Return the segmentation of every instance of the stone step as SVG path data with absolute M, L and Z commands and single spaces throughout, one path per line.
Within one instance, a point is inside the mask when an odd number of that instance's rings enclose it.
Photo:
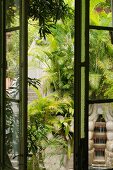
M 100 158 L 96 158 L 93 160 L 93 164 L 100 165 L 106 166 L 105 165 L 105 159 L 102 157 L 98 157 Z
M 93 165 L 87 169 L 90 170 L 113 170 L 113 168 L 112 168 L 105 166 L 93 166 Z

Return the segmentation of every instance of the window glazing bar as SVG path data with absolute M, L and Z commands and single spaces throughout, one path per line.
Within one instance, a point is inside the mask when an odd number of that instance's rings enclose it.
M 86 62 L 82 62 L 80 63 L 81 67 L 86 67 Z
M 4 31 L 9 32 L 15 31 L 20 29 L 20 26 L 16 27 L 9 28 Z
M 5 153 L 5 145 L 4 147 L 5 141 L 5 127 L 4 129 L 5 121 L 5 116 L 4 118 L 5 110 L 5 102 L 4 104 L 5 96 L 5 92 L 6 94 L 5 89 L 6 85 L 5 80 L 5 73 L 6 75 L 5 70 L 6 66 L 5 51 L 6 51 L 5 46 L 6 42 L 5 41 L 5 4 L 3 0 L 0 0 L 0 170 L 3 170 L 3 168 L 5 161 L 4 157 Z
M 74 72 L 75 88 L 75 97 L 74 102 L 75 106 L 74 111 L 75 109 L 75 119 L 74 138 L 75 143 L 74 148 L 74 156 L 75 154 L 74 161 L 74 170 L 87 170 L 88 168 L 88 110 L 89 104 L 88 106 L 89 82 L 89 57 L 88 59 L 89 53 L 89 0 L 75 0 L 75 68 Z M 85 23 L 84 21 L 85 18 Z
M 86 61 L 85 65 L 86 63 L 85 76 L 85 131 L 86 135 L 85 140 L 85 147 L 84 151 L 87 153 L 84 153 L 84 157 L 86 157 L 85 160 L 84 164 L 85 164 L 84 170 L 86 169 L 88 170 L 88 123 L 89 107 L 88 101 L 89 97 L 89 0 L 85 0 L 85 63 Z
M 89 102 L 88 100 L 89 104 L 102 103 L 112 103 L 113 101 L 113 99 L 102 99 L 100 100 L 89 100 Z
M 81 157 L 80 146 L 81 128 L 81 113 L 80 115 L 81 109 L 81 65 L 80 67 L 81 59 L 81 1 L 75 0 L 75 53 L 74 66 L 75 64 L 74 71 L 74 94 L 75 92 L 74 99 L 74 169 L 78 170 L 81 169 Z
M 107 31 L 113 31 L 113 27 L 100 26 L 90 25 L 89 24 L 89 29 L 102 30 L 107 30 L 105 31 L 109 30 Z
M 19 128 L 20 138 L 19 140 L 20 144 L 20 148 L 19 159 L 20 157 L 19 164 L 19 170 L 27 170 L 27 40 L 27 6 L 28 2 L 25 0 L 20 0 L 21 5 L 20 16 L 21 14 L 20 21 L 20 26 L 6 29 L 6 4 L 4 3 L 8 2 L 4 0 L 0 0 L 0 170 L 7 169 L 8 169 L 6 164 L 8 157 L 6 154 L 6 143 L 5 139 L 6 133 L 6 104 L 7 100 L 10 100 L 11 102 L 15 102 L 19 103 L 20 108 L 19 112 L 20 129 Z M 10 98 L 6 99 L 6 69 L 7 71 L 6 64 L 6 51 L 7 53 L 6 46 L 6 32 L 10 32 L 20 30 L 20 45 L 19 43 L 20 49 L 20 70 L 19 70 L 21 74 L 19 74 L 20 76 L 20 93 L 21 95 L 20 100 Z
M 27 72 L 28 65 L 27 60 L 28 42 L 28 33 L 27 12 L 28 7 L 27 9 L 28 2 L 25 0 L 21 0 L 20 9 L 20 90 L 20 102 L 21 100 L 20 111 L 21 120 L 20 131 L 20 157 L 19 163 L 20 161 L 20 165 L 19 169 L 22 170 L 27 170 L 27 81 L 28 77 Z
M 9 97 L 7 98 L 6 96 L 6 100 L 9 101 L 19 103 L 20 101 L 21 100 L 11 98 Z

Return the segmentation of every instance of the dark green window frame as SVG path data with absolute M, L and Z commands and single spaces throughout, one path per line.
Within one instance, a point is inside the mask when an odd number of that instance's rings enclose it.
M 88 78 L 89 70 L 89 63 L 88 54 L 89 56 L 88 47 L 88 40 L 89 32 L 88 34 L 89 14 L 88 10 L 89 12 L 88 0 L 75 0 L 75 65 L 75 69 L 74 73 L 75 85 L 75 97 L 74 101 L 75 105 L 74 111 L 75 110 L 74 120 L 75 124 L 74 129 L 74 155 L 74 169 L 77 170 L 87 170 L 88 168 L 88 93 L 89 87 L 88 89 L 89 83 Z
M 27 39 L 28 35 L 27 26 L 27 6 L 28 2 L 25 0 L 20 0 L 19 3 L 20 7 L 19 14 L 20 21 L 19 19 L 19 26 L 17 27 L 6 28 L 6 4 L 7 0 L 0 0 L 0 49 L 0 170 L 7 169 L 6 166 L 6 158 L 5 153 L 6 149 L 5 142 L 6 130 L 5 132 L 6 120 L 6 100 L 7 102 L 6 95 L 6 46 L 6 33 L 12 32 L 18 30 L 20 35 L 19 40 L 19 62 L 19 96 L 20 96 L 18 100 L 10 99 L 9 100 L 16 103 L 19 103 L 19 130 L 19 153 L 18 155 L 19 159 L 19 163 L 18 168 L 21 170 L 26 170 L 27 168 L 27 144 L 26 146 L 27 140 L 27 76 L 27 51 L 28 46 L 27 45 Z
M 74 75 L 75 81 L 75 114 L 74 118 L 75 122 L 74 131 L 75 140 L 74 149 L 75 156 L 74 157 L 74 169 L 77 170 L 87 170 L 88 168 L 88 118 L 89 106 L 90 104 L 103 103 L 112 103 L 113 99 L 101 99 L 95 100 L 89 99 L 89 32 L 92 28 L 92 30 L 96 30 L 113 31 L 113 24 L 112 27 L 90 25 L 89 22 L 89 14 L 90 0 L 75 0 L 75 73 L 75 77 Z M 82 88 L 82 82 L 83 80 L 85 85 L 84 92 L 84 98 L 81 97 L 83 97 Z M 81 69 L 84 68 L 85 70 L 85 78 L 82 74 Z M 82 111 L 82 102 L 84 102 L 84 110 L 82 114 Z M 113 12 L 112 14 L 112 23 L 113 21 Z M 83 123 L 81 118 L 83 115 Z M 82 137 L 82 130 L 84 134 Z M 112 7 L 113 9 L 113 4 Z

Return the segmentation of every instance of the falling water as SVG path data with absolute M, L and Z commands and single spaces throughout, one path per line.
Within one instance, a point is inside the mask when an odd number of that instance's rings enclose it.
M 95 124 L 94 133 L 94 138 L 93 136 L 94 143 L 94 147 L 95 151 L 93 163 L 97 165 L 101 164 L 104 165 L 105 163 L 105 153 L 106 137 L 106 124 L 104 119 L 102 115 L 103 114 L 99 114 L 98 118 Z

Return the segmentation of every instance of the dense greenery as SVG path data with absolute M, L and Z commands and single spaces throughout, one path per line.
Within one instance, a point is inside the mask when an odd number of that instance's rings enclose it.
M 47 155 L 46 148 L 52 148 L 51 154 L 56 154 L 60 150 L 63 155 L 67 154 L 67 160 L 69 159 L 73 150 L 73 120 L 74 108 L 73 103 L 74 93 L 73 89 L 74 83 L 74 34 L 74 18 L 73 9 L 70 8 L 71 0 L 67 3 L 62 0 L 50 1 L 52 0 L 29 0 L 29 21 L 28 19 L 29 26 L 29 56 L 32 56 L 29 66 L 44 70 L 40 80 L 32 79 L 28 78 L 28 83 L 32 84 L 33 89 L 37 94 L 38 98 L 31 103 L 28 107 L 28 155 L 32 157 L 28 163 L 29 164 L 28 168 L 33 170 L 38 169 L 46 169 L 44 161 Z M 91 99 L 113 98 L 113 75 L 112 71 L 113 67 L 113 46 L 111 43 L 111 33 L 107 31 L 90 30 L 89 57 L 90 55 L 89 75 L 90 89 L 89 94 Z M 96 25 L 108 26 L 111 25 L 111 13 L 109 1 L 99 0 L 92 0 L 90 6 L 90 23 Z M 18 46 L 18 33 L 14 32 L 11 40 L 8 45 L 8 53 L 7 57 L 8 61 L 8 68 L 7 77 L 13 78 L 18 75 L 18 70 L 13 73 L 18 63 L 18 57 L 16 54 Z M 7 5 L 7 21 L 8 27 L 13 25 L 14 26 L 18 19 L 18 11 L 15 15 L 15 10 L 17 9 L 19 4 L 15 4 L 14 0 L 10 0 Z M 7 137 L 8 147 L 9 153 L 12 149 L 12 144 L 10 138 L 12 138 L 12 124 L 13 120 L 12 118 L 13 112 L 11 108 L 11 103 L 7 103 L 7 116 L 9 116 L 7 124 L 10 128 L 10 132 Z
M 68 158 L 69 160 L 72 151 L 73 141 L 73 129 L 71 124 L 73 119 L 73 111 L 72 106 L 73 108 L 73 102 L 69 97 L 65 98 L 60 98 L 57 96 L 51 96 L 43 97 L 38 95 L 39 98 L 29 105 L 29 116 L 28 137 L 28 145 L 29 153 L 32 153 L 35 158 L 36 160 L 37 158 L 37 166 L 34 168 L 41 168 L 42 163 L 44 167 L 44 162 L 45 156 L 46 156 L 55 155 L 60 151 L 62 155 L 63 154 L 68 154 Z M 48 154 L 47 150 L 45 153 L 46 148 L 48 148 L 48 147 L 53 150 Z
M 29 115 L 28 138 L 28 145 L 29 153 L 33 154 L 32 161 L 37 164 L 35 168 L 40 168 L 43 166 L 46 168 L 44 164 L 44 159 L 48 156 L 46 149 L 48 148 L 52 148 L 51 154 L 57 154 L 59 149 L 60 149 L 62 156 L 67 154 L 67 159 L 69 159 L 73 150 L 73 112 L 74 114 L 73 104 L 74 90 L 73 92 L 74 74 L 74 44 L 73 46 L 74 40 L 74 15 L 72 18 L 66 17 L 64 21 L 57 22 L 55 29 L 51 27 L 51 35 L 46 35 L 46 40 L 40 37 L 37 31 L 34 32 L 34 39 L 32 39 L 32 35 L 30 34 L 29 44 L 31 41 L 31 45 L 29 45 L 29 56 L 32 56 L 32 60 L 29 64 L 30 67 L 35 67 L 44 71 L 40 79 L 41 85 L 41 92 L 35 90 L 38 96 L 38 99 L 32 102 L 29 106 Z M 30 33 L 33 32 L 35 25 L 36 27 L 36 22 L 29 20 L 30 26 L 29 24 Z M 31 165 L 29 161 L 29 166 L 33 166 L 33 164 Z
M 15 78 L 17 78 L 19 74 L 19 31 L 16 31 L 12 33 L 7 33 L 7 53 L 6 57 L 7 63 L 7 74 L 6 76 L 12 79 Z
M 39 30 L 40 36 L 44 36 L 45 39 L 46 32 L 47 33 L 51 33 L 50 28 L 54 26 L 57 21 L 61 19 L 64 20 L 66 16 L 69 16 L 69 14 L 72 9 L 70 8 L 69 8 L 68 4 L 66 4 L 64 0 L 58 0 L 54 1 L 50 0 L 30 0 L 28 13 L 29 17 L 33 19 L 33 20 L 37 20 L 38 18 L 39 22 L 39 26 L 40 26 Z
M 63 155 L 67 154 L 67 160 L 69 159 L 73 150 L 73 120 L 74 108 L 73 103 L 74 93 L 73 89 L 74 83 L 74 34 L 74 18 L 73 9 L 70 8 L 71 0 L 66 2 L 63 0 L 58 0 L 54 1 L 50 0 L 29 0 L 29 21 L 28 19 L 29 26 L 29 56 L 32 56 L 32 60 L 29 65 L 31 67 L 35 67 L 42 70 L 44 74 L 42 74 L 40 80 L 28 78 L 28 83 L 32 84 L 33 89 L 37 94 L 38 98 L 31 103 L 28 107 L 28 155 L 32 157 L 28 163 L 29 164 L 28 169 L 46 169 L 44 161 L 45 157 L 47 156 L 46 151 L 47 148 L 52 148 L 51 154 L 56 154 L 60 150 Z M 90 89 L 89 94 L 91 99 L 113 98 L 113 75 L 112 71 L 113 67 L 113 46 L 111 43 L 111 33 L 107 31 L 90 30 L 89 57 L 90 55 L 89 75 Z M 90 24 L 108 26 L 111 24 L 111 13 L 109 1 L 99 0 L 92 0 L 90 6 Z M 8 61 L 8 68 L 7 77 L 13 78 L 18 75 L 18 70 L 14 71 L 19 61 L 18 60 L 17 50 L 18 46 L 18 33 L 14 32 L 11 40 L 8 45 L 8 53 L 7 57 Z M 15 18 L 15 10 L 17 9 L 19 4 L 15 4 L 13 0 L 9 0 L 7 6 L 7 23 L 8 27 L 13 25 L 14 26 L 18 19 L 18 11 Z M 9 118 L 7 122 L 8 129 L 10 126 L 10 132 L 7 136 L 7 144 L 9 153 L 12 149 L 12 140 L 8 140 L 12 138 L 12 128 L 14 128 L 12 124 L 13 120 L 13 111 L 11 108 L 11 103 L 7 103 L 7 115 Z
M 42 78 L 44 82 L 46 81 L 45 85 L 44 86 L 45 92 L 50 90 L 49 88 L 53 89 L 53 91 L 57 91 L 58 92 L 60 96 L 62 96 L 67 93 L 72 97 L 73 97 L 73 90 L 74 66 L 74 57 L 73 52 L 74 54 L 73 39 L 73 33 L 71 30 L 73 26 L 72 27 L 72 23 L 70 23 L 70 30 L 66 24 L 64 28 L 61 23 L 57 24 L 57 25 L 55 30 L 52 30 L 52 36 L 47 36 L 47 41 L 38 39 L 35 40 L 35 44 L 33 48 L 30 51 L 30 55 L 34 56 L 34 58 L 37 62 L 37 58 L 45 67 L 42 66 L 42 64 L 36 66 L 44 70 L 45 74 Z
M 61 19 L 64 21 L 67 16 L 70 17 L 68 16 L 72 17 L 72 8 L 69 7 L 68 3 L 65 2 L 65 0 L 54 0 L 56 1 L 48 0 L 29 0 L 28 3 L 28 19 L 30 18 L 34 20 L 38 20 L 38 23 L 37 28 L 39 29 L 40 37 L 42 37 L 46 38 L 46 34 L 50 34 L 51 32 L 50 28 L 53 27 L 55 27 L 56 22 Z M 9 0 L 11 1 L 7 1 L 6 6 L 7 13 L 6 15 L 6 19 L 7 27 L 13 26 L 18 26 L 19 24 L 19 13 L 20 5 L 19 1 Z M 17 18 L 18 20 L 18 21 L 17 25 L 14 24 L 17 22 Z
M 44 168 L 44 152 L 47 147 L 55 148 L 56 146 L 56 151 L 61 148 L 62 152 L 61 153 L 67 154 L 69 159 L 72 151 L 73 141 L 73 76 L 73 65 L 74 59 L 73 55 L 74 51 L 73 44 L 74 29 L 73 22 L 74 19 L 73 14 L 73 10 L 66 4 L 62 1 L 55 1 L 51 6 L 52 10 L 50 10 L 50 4 L 44 4 L 47 8 L 43 8 L 44 1 L 37 1 L 40 8 L 38 12 L 34 10 L 34 2 L 37 9 L 37 3 L 34 1 L 30 1 L 29 11 L 30 17 L 29 21 L 28 21 L 30 29 L 29 36 L 29 54 L 33 56 L 39 60 L 42 64 L 46 63 L 46 67 L 41 69 L 47 74 L 43 76 L 41 80 L 32 79 L 28 78 L 28 83 L 37 90 L 37 85 L 39 86 L 41 81 L 41 88 L 43 88 L 43 95 L 47 95 L 47 97 L 40 97 L 38 92 L 38 99 L 32 103 L 29 107 L 28 128 L 28 156 L 32 155 L 32 160 L 37 162 L 36 168 L 40 169 L 42 165 Z M 13 79 L 18 76 L 19 55 L 17 50 L 19 45 L 19 35 L 17 30 L 12 34 L 7 35 L 7 77 Z M 8 102 L 7 111 L 7 115 L 11 119 L 7 119 L 7 127 L 9 131 L 10 130 L 7 136 L 7 151 L 11 154 L 14 148 L 13 143 L 13 129 L 16 128 L 16 123 L 13 116 L 13 104 Z M 18 10 L 19 4 L 17 3 L 15 4 L 13 0 L 7 2 L 7 15 L 6 17 L 7 27 L 18 26 Z M 18 89 L 11 87 L 11 93 L 16 94 L 18 93 Z M 47 138 L 49 134 L 53 135 L 51 139 Z M 18 77 L 15 85 L 18 87 Z M 18 139 L 18 128 L 16 134 Z M 47 1 L 45 2 L 53 3 L 52 1 Z M 45 33 L 51 33 L 51 35 L 47 35 Z M 46 36 L 46 41 L 41 37 L 45 38 L 45 34 Z M 35 41 L 35 49 L 33 44 Z M 72 17 L 70 20 L 70 16 Z M 16 67 L 16 71 L 14 71 Z M 51 93 L 51 95 L 47 94 Z
M 90 75 L 89 73 L 90 79 L 90 98 L 97 99 L 112 98 L 113 94 L 112 89 L 113 91 L 112 85 L 113 83 L 112 78 L 113 72 L 112 74 L 113 52 L 113 47 L 112 43 L 111 34 L 109 31 L 93 30 L 90 30 L 90 46 L 89 50 L 90 62 Z M 92 2 L 90 10 L 90 23 L 96 25 L 105 26 L 109 26 L 113 23 L 111 23 L 111 18 L 110 3 L 106 6 L 103 0 L 99 1 L 99 2 L 96 0 Z M 97 10 L 99 6 L 99 9 L 101 6 L 101 10 L 99 11 Z M 108 12 L 107 10 L 106 12 L 106 8 L 109 8 Z M 96 18 L 95 16 L 96 14 Z

